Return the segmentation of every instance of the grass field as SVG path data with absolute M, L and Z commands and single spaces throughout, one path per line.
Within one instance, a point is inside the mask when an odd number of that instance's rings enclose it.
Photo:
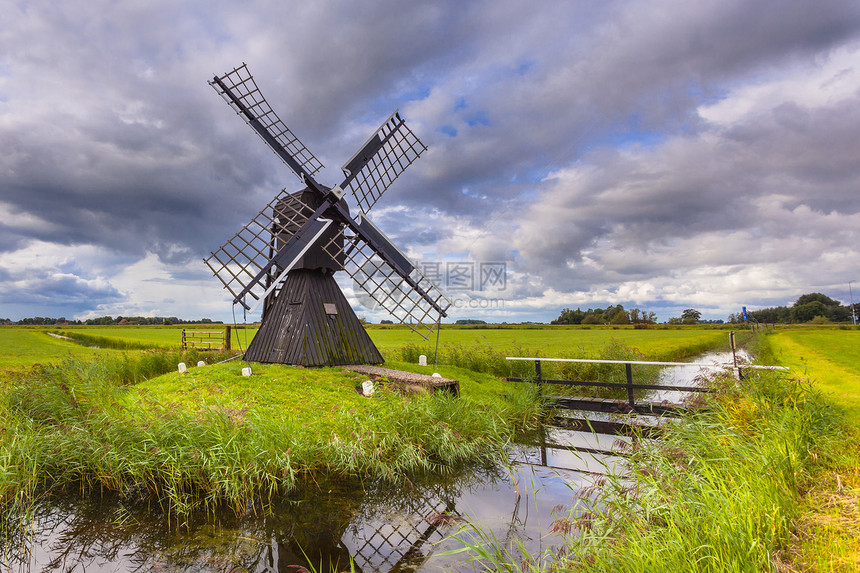
M 494 349 L 520 353 L 525 352 L 530 356 L 557 357 L 590 357 L 609 342 L 614 340 L 636 349 L 649 358 L 669 360 L 686 356 L 728 342 L 728 332 L 718 330 L 690 329 L 667 330 L 655 329 L 567 328 L 563 327 L 479 329 L 457 328 L 443 325 L 440 334 L 440 349 L 454 345 L 490 347 Z M 431 356 L 435 348 L 435 338 L 425 342 L 422 338 L 403 327 L 394 328 L 372 327 L 368 331 L 375 344 L 385 356 L 407 345 L 417 345 L 426 348 L 426 355 Z
M 724 330 L 698 329 L 658 329 L 636 330 L 629 328 L 510 327 L 477 329 L 443 325 L 440 336 L 440 354 L 444 356 L 463 348 L 491 351 L 497 355 L 594 358 L 611 342 L 622 344 L 653 360 L 676 360 L 719 346 L 727 345 L 728 335 Z M 0 369 L 18 368 L 74 356 L 93 356 L 101 352 L 109 352 L 108 345 L 120 347 L 127 344 L 132 347 L 118 350 L 132 351 L 146 348 L 180 350 L 182 329 L 190 326 L 133 326 L 0 327 Z M 403 349 L 414 350 L 409 355 L 426 354 L 432 361 L 436 340 L 425 341 L 404 326 L 373 326 L 368 327 L 369 335 L 388 361 L 404 359 Z M 233 329 L 232 345 L 235 350 L 245 349 L 257 331 L 254 327 Z M 98 349 L 49 336 L 48 332 L 80 337 L 82 342 L 102 347 Z M 223 330 L 224 325 L 197 325 L 192 328 L 202 330 Z
M 814 571 L 860 571 L 860 330 L 809 329 L 779 331 L 767 336 L 767 342 L 776 360 L 792 368 L 795 373 L 808 379 L 814 388 L 821 390 L 830 402 L 838 407 L 847 427 L 847 437 L 839 452 L 829 452 L 839 457 L 839 461 L 818 474 L 803 501 L 803 517 L 797 522 L 797 537 L 801 561 Z
M 26 368 L 38 363 L 49 364 L 53 361 L 59 361 L 73 357 L 92 357 L 108 351 L 85 347 L 71 342 L 49 336 L 44 328 L 8 327 L 0 327 L 0 371 L 4 370 Z
M 835 403 L 845 408 L 846 418 L 860 429 L 860 330 L 789 330 L 774 332 L 768 336 L 768 341 L 775 358 L 783 364 L 792 368 L 796 373 L 810 378 L 814 385 L 830 395 Z

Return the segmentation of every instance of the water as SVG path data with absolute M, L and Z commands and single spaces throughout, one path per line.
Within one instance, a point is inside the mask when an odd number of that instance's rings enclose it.
M 717 367 L 685 366 L 663 368 L 660 373 L 657 384 L 672 386 L 700 386 L 706 376 L 722 371 Z M 658 402 L 681 403 L 691 398 L 690 393 L 668 390 L 655 390 L 648 393 L 645 398 L 646 401 Z M 731 365 L 733 361 L 732 351 L 727 352 L 709 352 L 701 354 L 694 359 L 694 364 Z M 741 349 L 737 351 L 738 364 L 749 361 L 750 357 L 745 350 Z
M 466 469 L 443 479 L 426 477 L 397 488 L 372 479 L 348 482 L 317 477 L 299 490 L 259 514 L 237 515 L 230 511 L 191 515 L 180 524 L 156 504 L 132 503 L 112 495 L 83 497 L 73 493 L 43 499 L 34 509 L 32 519 L 23 530 L 0 531 L 3 553 L 0 569 L 10 571 L 118 572 L 123 571 L 262 572 L 299 572 L 310 564 L 318 571 L 349 571 L 350 561 L 362 572 L 473 570 L 464 553 L 445 554 L 461 548 L 463 543 L 452 537 L 467 518 L 502 543 L 521 542 L 532 554 L 562 544 L 562 538 L 551 532 L 554 521 L 591 498 L 595 481 L 608 471 L 621 471 L 624 458 L 612 454 L 624 449 L 632 438 L 549 427 L 510 450 L 511 465 Z M 697 386 L 706 372 L 699 367 L 665 368 L 659 384 Z M 679 402 L 686 397 L 679 392 L 658 390 L 650 393 L 645 400 Z M 695 362 L 731 362 L 731 353 L 706 353 Z M 597 422 L 631 421 L 615 415 L 590 413 L 588 417 Z M 459 533 L 460 537 L 475 541 L 470 533 Z
M 593 483 L 593 474 L 516 463 L 510 468 L 475 468 L 446 480 L 418 480 L 399 488 L 366 482 L 319 481 L 307 484 L 293 499 L 280 501 L 265 515 L 237 516 L 228 511 L 192 516 L 186 524 L 172 521 L 157 504 L 131 504 L 112 496 L 80 498 L 72 494 L 42 501 L 28 529 L 29 539 L 6 539 L 8 553 L 0 568 L 6 571 L 44 571 L 95 572 L 136 571 L 299 572 L 311 562 L 319 571 L 349 570 L 350 557 L 360 571 L 410 571 L 471 570 L 463 554 L 442 555 L 463 545 L 448 535 L 456 532 L 466 516 L 500 540 L 520 540 L 533 552 L 561 543 L 561 538 L 548 532 L 556 517 L 566 515 L 578 490 Z

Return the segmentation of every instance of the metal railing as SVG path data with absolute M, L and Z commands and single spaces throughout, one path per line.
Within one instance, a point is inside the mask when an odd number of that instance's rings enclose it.
M 630 408 L 635 410 L 636 406 L 634 394 L 635 390 L 657 390 L 687 392 L 714 392 L 713 388 L 702 386 L 685 386 L 654 384 L 635 384 L 633 380 L 632 366 L 636 365 L 688 367 L 694 367 L 714 369 L 727 369 L 736 370 L 738 378 L 743 377 L 743 370 L 749 369 L 772 370 L 788 370 L 788 367 L 727 363 L 705 363 L 616 360 L 521 357 L 505 357 L 511 361 L 533 361 L 535 365 L 535 378 L 506 378 L 512 382 L 529 382 L 537 384 L 539 393 L 543 394 L 543 384 L 589 387 L 618 388 L 627 390 L 627 401 Z M 542 377 L 541 362 L 593 363 L 604 364 L 623 364 L 625 367 L 626 383 L 611 382 L 546 379 Z

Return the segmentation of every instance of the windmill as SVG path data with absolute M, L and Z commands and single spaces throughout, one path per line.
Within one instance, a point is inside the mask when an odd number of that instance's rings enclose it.
M 367 213 L 402 172 L 426 150 L 396 110 L 343 166 L 344 181 L 329 188 L 317 182 L 313 176 L 324 166 L 285 125 L 267 103 L 245 64 L 208 82 L 299 178 L 304 188 L 296 193 L 283 190 L 255 217 L 205 261 L 237 303 L 252 312 L 262 303 L 261 327 L 245 353 L 246 361 L 314 366 L 348 364 L 376 364 L 384 362 L 333 277 L 334 273 L 344 270 L 377 305 L 427 339 L 451 305 L 449 299 L 369 220 Z M 347 191 L 354 200 L 359 214 L 352 216 L 346 201 Z

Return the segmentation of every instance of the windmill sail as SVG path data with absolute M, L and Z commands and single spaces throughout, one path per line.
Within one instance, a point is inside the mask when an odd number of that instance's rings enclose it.
M 256 300 L 262 299 L 267 289 L 277 276 L 278 270 L 271 263 L 276 253 L 278 235 L 283 233 L 282 229 L 301 228 L 313 213 L 314 209 L 283 189 L 269 204 L 235 235 L 204 261 L 233 296 L 235 301 L 241 298 L 247 288 L 252 287 L 247 293 Z M 269 281 L 254 281 L 264 270 L 270 271 Z
M 353 235 L 346 237 L 343 248 L 332 242 L 326 245 L 327 252 L 333 257 L 345 257 L 344 269 L 356 285 L 367 294 L 371 303 L 384 309 L 402 323 L 409 325 L 411 329 L 428 340 L 438 320 L 445 315 L 452 303 L 438 287 L 419 270 L 382 232 L 363 215 Z M 373 233 L 368 233 L 369 228 L 373 229 Z
M 364 145 L 342 168 L 346 178 L 340 186 L 345 190 L 351 191 L 361 211 L 368 213 L 376 202 L 401 173 L 425 151 L 426 147 L 408 127 L 396 110 L 368 140 Z
M 238 233 L 204 261 L 237 301 L 247 309 L 246 296 L 266 303 L 262 322 L 266 324 L 267 309 L 273 309 L 270 332 L 260 344 L 260 359 L 280 361 L 287 358 L 271 355 L 284 344 L 284 335 L 294 343 L 304 336 L 287 332 L 309 316 L 317 316 L 315 308 L 299 314 L 297 296 L 312 306 L 318 302 L 311 293 L 334 281 L 304 280 L 313 274 L 331 278 L 331 273 L 344 269 L 370 298 L 371 305 L 383 308 L 426 338 L 452 303 L 365 215 L 388 188 L 426 149 L 396 110 L 343 166 L 345 178 L 341 185 L 330 188 L 315 182 L 314 175 L 323 166 L 278 117 L 262 95 L 244 63 L 229 73 L 214 77 L 210 84 L 307 186 L 304 191 L 291 194 L 283 191 Z M 343 196 L 348 189 L 362 212 L 355 220 L 351 217 Z M 324 319 L 312 338 L 330 327 L 331 319 Z M 329 347 L 317 359 L 327 355 L 330 362 L 340 360 Z M 361 359 L 373 363 L 378 353 L 365 356 Z
M 304 145 L 279 118 L 269 105 L 256 84 L 246 65 L 245 64 L 222 76 L 213 78 L 209 83 L 273 150 L 303 182 L 322 168 L 322 164 Z

